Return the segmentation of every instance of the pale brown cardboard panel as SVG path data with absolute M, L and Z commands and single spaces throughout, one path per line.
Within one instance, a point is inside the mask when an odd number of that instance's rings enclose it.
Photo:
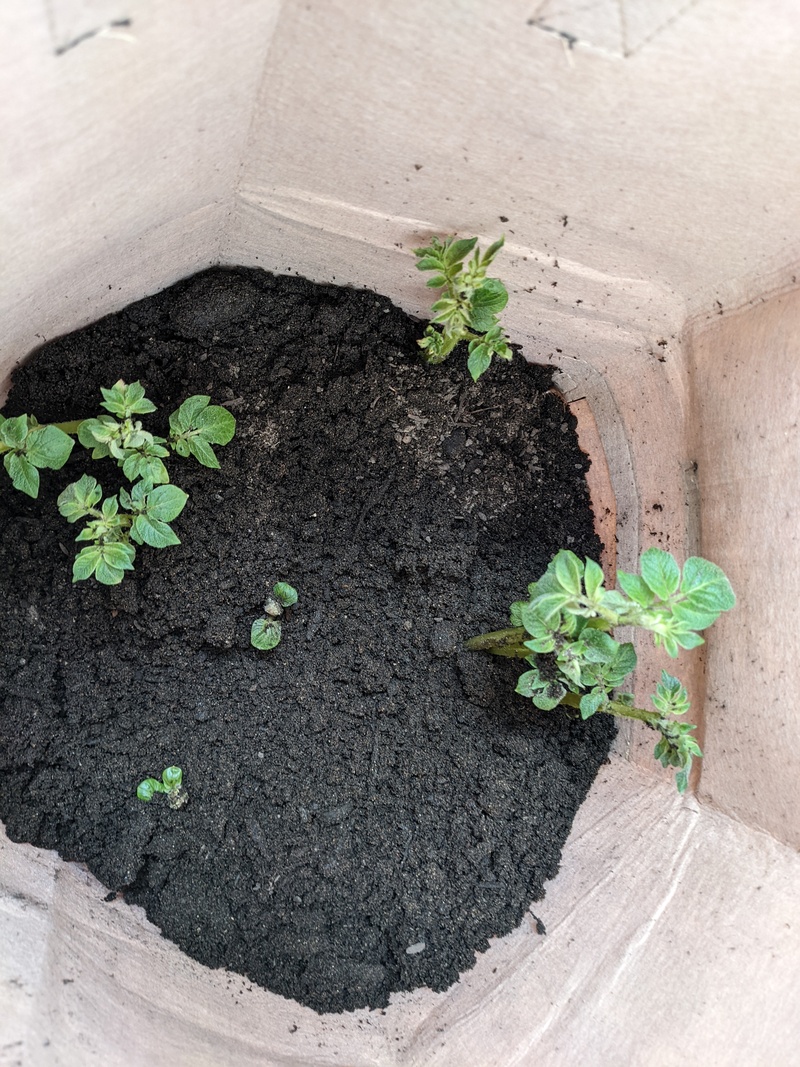
M 708 647 L 706 761 L 697 805 L 652 772 L 651 738 L 633 737 L 629 753 L 646 771 L 616 757 L 589 796 L 543 906 L 548 936 L 540 939 L 530 923 L 495 945 L 449 993 L 398 996 L 387 1013 L 322 1018 L 226 974 L 207 972 L 163 941 L 137 910 L 102 902 L 103 889 L 80 868 L 23 845 L 0 847 L 0 1048 L 26 1065 L 138 1067 L 168 1054 L 175 1065 L 441 1065 L 770 1064 L 791 1063 L 800 1039 L 799 860 L 781 841 L 797 844 L 797 707 L 783 696 L 792 681 L 798 643 L 773 603 L 796 590 L 796 429 L 788 415 L 798 407 L 799 276 L 800 68 L 796 60 L 800 7 L 788 0 L 628 0 L 587 5 L 583 0 L 469 0 L 191 1 L 52 0 L 46 5 L 6 4 L 0 14 L 8 41 L 0 71 L 0 117 L 10 145 L 3 155 L 2 376 L 41 339 L 75 328 L 217 260 L 375 287 L 419 315 L 428 296 L 409 249 L 434 232 L 508 236 L 498 270 L 512 289 L 507 324 L 529 357 L 553 362 L 568 400 L 587 398 L 597 421 L 616 495 L 620 566 L 629 567 L 650 542 L 685 556 L 700 551 L 730 569 L 742 606 L 712 631 Z M 702 660 L 680 665 L 703 712 Z M 647 653 L 636 686 L 642 699 L 663 663 Z M 735 436 L 747 418 L 759 426 L 755 440 Z
M 109 0 L 51 0 L 41 4 L 4 4 L 0 19 L 5 45 L 0 73 L 0 125 L 4 131 L 2 173 L 3 262 L 0 271 L 3 343 L 0 355 L 0 383 L 17 360 L 45 339 L 75 328 L 219 260 L 222 235 L 231 204 L 264 61 L 279 5 L 278 0 L 246 0 L 236 3 L 163 3 L 153 0 L 114 4 Z
M 703 545 L 729 574 L 740 598 L 737 613 L 719 621 L 708 649 L 705 756 L 700 797 L 800 848 L 800 702 L 797 697 L 796 665 L 800 659 L 800 637 L 792 618 L 800 596 L 800 534 L 798 528 L 800 481 L 800 294 L 799 288 L 725 316 L 713 316 L 698 325 L 692 348 L 696 393 L 694 416 L 702 507 Z

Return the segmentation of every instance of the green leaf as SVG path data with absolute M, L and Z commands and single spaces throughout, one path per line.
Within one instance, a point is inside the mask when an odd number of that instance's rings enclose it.
M 705 643 L 703 638 L 691 630 L 682 630 L 675 629 L 670 632 L 679 646 L 685 649 L 692 649 Z
M 693 610 L 719 614 L 733 608 L 736 602 L 736 598 L 729 581 L 720 567 L 700 557 L 689 557 L 684 565 L 681 586 L 681 593 L 687 596 L 689 605 Z
M 605 662 L 612 663 L 618 655 L 621 647 L 609 634 L 603 631 L 590 627 L 583 630 L 581 634 L 581 640 L 586 646 L 586 661 L 596 663 Z
M 578 689 L 582 688 L 581 668 L 581 664 L 573 658 L 567 658 L 563 659 L 559 655 L 558 664 L 561 675 Z
M 268 651 L 276 647 L 281 639 L 281 624 L 277 620 L 260 618 L 254 621 L 251 627 L 251 645 L 260 650 Z
M 519 676 L 515 690 L 516 693 L 529 698 L 533 696 L 535 692 L 545 688 L 547 684 L 541 677 L 538 669 L 534 668 Z
M 156 456 L 135 452 L 127 457 L 123 463 L 123 473 L 128 480 L 133 482 L 139 479 L 145 479 L 155 484 L 169 483 L 169 474 L 162 460 Z
M 204 467 L 215 469 L 219 469 L 220 465 L 212 448 L 201 436 L 193 436 L 188 439 L 188 445 L 189 451 Z
M 544 690 L 533 695 L 532 699 L 535 706 L 543 710 L 551 710 L 557 706 L 567 691 L 565 687 L 558 682 L 551 681 Z
M 441 274 L 437 274 L 426 282 L 426 286 L 433 288 L 441 288 L 447 285 L 447 279 Z
M 637 575 L 628 573 L 623 571 L 617 571 L 617 581 L 622 590 L 626 593 L 628 597 L 641 607 L 648 608 L 655 602 L 655 596 L 644 580 Z
M 273 594 L 284 608 L 289 607 L 297 603 L 298 597 L 297 589 L 285 582 L 277 582 L 273 587 Z
M 611 590 L 605 589 L 600 598 L 600 604 L 602 608 L 616 614 L 623 613 L 630 608 L 627 599 L 620 593 L 616 590 Z
M 436 313 L 435 321 L 447 322 L 454 314 L 459 313 L 461 309 L 458 301 L 449 295 L 440 298 L 432 304 L 431 310 Z
M 156 486 L 147 493 L 146 504 L 146 512 L 149 518 L 165 522 L 171 522 L 181 513 L 188 499 L 188 494 L 178 487 L 170 484 Z
M 600 691 L 593 691 L 582 696 L 580 702 L 580 711 L 582 719 L 585 720 L 595 714 L 607 701 L 607 695 Z
M 445 246 L 443 256 L 445 263 L 449 266 L 453 266 L 463 261 L 463 260 L 475 246 L 477 242 L 477 237 L 463 239 L 455 239 L 445 242 Z
M 173 419 L 178 428 L 182 431 L 186 431 L 195 428 L 197 415 L 210 404 L 210 396 L 197 394 L 187 398 L 169 418 L 170 425 L 173 429 Z
M 76 560 L 76 566 L 81 556 L 94 550 L 100 554 L 94 567 L 95 578 L 103 584 L 110 585 L 118 584 L 122 581 L 125 571 L 133 569 L 133 560 L 135 556 L 135 550 L 133 546 L 126 543 L 117 542 L 84 548 Z M 73 581 L 78 580 L 75 576 L 75 570 L 73 567 Z
M 33 428 L 29 433 L 25 443 L 25 453 L 30 462 L 40 468 L 60 469 L 67 461 L 75 444 L 72 438 L 54 425 Z
M 101 559 L 97 564 L 95 571 L 95 577 L 101 584 L 108 585 L 113 585 L 120 584 L 124 577 L 124 571 L 120 568 L 110 565 L 105 559 Z
M 122 431 L 121 424 L 110 416 L 101 416 L 95 419 L 86 419 L 81 422 L 78 428 L 78 439 L 84 447 L 91 448 L 98 444 L 107 446 L 111 441 L 119 438 Z
M 545 654 L 553 651 L 555 647 L 555 639 L 552 633 L 549 633 L 545 636 L 539 637 L 524 641 L 523 643 L 525 647 L 538 654 Z
M 587 597 L 590 601 L 594 601 L 598 593 L 603 586 L 604 582 L 604 573 L 600 565 L 593 560 L 587 558 L 585 563 L 584 574 L 584 583 Z
M 24 454 L 13 452 L 6 452 L 3 458 L 4 466 L 10 477 L 14 488 L 33 498 L 38 496 L 40 480 L 36 467 L 28 460 Z M 7 420 L 6 425 L 13 420 Z
M 168 791 L 174 791 L 181 787 L 182 781 L 182 768 L 175 766 L 171 766 L 164 769 L 162 773 L 162 780 L 164 785 Z
M 20 449 L 23 445 L 28 434 L 29 428 L 28 416 L 21 415 L 16 417 L 5 419 L 0 426 L 0 439 L 3 443 L 11 448 Z
M 629 642 L 621 643 L 611 665 L 614 676 L 617 680 L 614 684 L 618 684 L 637 667 L 637 657 L 633 643 Z
M 217 405 L 211 405 L 198 413 L 194 423 L 204 439 L 212 444 L 227 445 L 234 435 L 236 424 L 234 416 L 224 407 Z
M 492 261 L 503 246 L 505 241 L 505 237 L 503 234 L 499 239 L 490 245 L 483 255 L 481 260 L 481 264 L 484 268 L 489 266 Z
M 575 598 L 581 595 L 581 584 L 584 568 L 579 558 L 572 552 L 568 550 L 560 550 L 553 560 L 554 573 L 561 588 Z
M 438 256 L 424 255 L 429 249 L 419 249 L 415 251 L 415 255 L 424 256 L 416 264 L 417 269 L 421 271 L 430 270 L 441 270 L 443 266 L 443 260 Z
M 118 514 L 118 501 L 116 495 L 104 499 L 101 507 L 103 518 L 107 520 L 112 518 Z
M 641 576 L 648 587 L 662 600 L 666 600 L 677 591 L 681 580 L 680 569 L 671 554 L 657 548 L 650 548 L 643 553 L 640 560 Z
M 101 546 L 97 545 L 92 545 L 84 548 L 79 552 L 73 564 L 73 583 L 82 580 L 88 579 L 94 572 L 101 559 Z
M 139 381 L 127 385 L 121 378 L 109 389 L 101 387 L 100 391 L 104 398 L 101 406 L 116 415 L 126 418 L 133 414 L 143 414 L 152 412 L 156 410 L 156 406 L 144 397 L 144 389 Z
M 675 639 L 671 636 L 666 634 L 662 635 L 654 634 L 656 647 L 657 646 L 662 643 L 668 655 L 672 658 L 676 658 L 679 653 L 679 647 Z
M 180 540 L 171 528 L 167 522 L 151 517 L 146 514 L 139 514 L 134 518 L 131 528 L 131 537 L 138 543 L 144 543 L 157 549 L 180 544 Z
M 504 284 L 498 279 L 485 279 L 472 295 L 470 300 L 469 311 L 470 326 L 478 333 L 486 333 L 495 323 L 495 316 L 505 308 L 509 300 L 508 292 Z
M 149 802 L 156 792 L 163 792 L 164 788 L 161 782 L 153 778 L 148 778 L 139 783 L 137 790 L 137 797 L 142 801 Z
M 476 382 L 489 367 L 491 362 L 491 355 L 486 345 L 478 343 L 474 347 L 471 341 L 469 348 L 468 364 L 468 369 L 474 382 Z
M 555 591 L 538 597 L 523 609 L 522 615 L 524 627 L 536 637 L 535 627 L 542 624 L 550 630 L 558 626 L 561 611 L 570 600 L 570 595 Z

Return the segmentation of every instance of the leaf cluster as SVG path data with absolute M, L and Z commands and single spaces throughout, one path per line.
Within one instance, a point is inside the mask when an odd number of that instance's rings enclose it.
M 690 734 L 696 727 L 675 720 L 690 708 L 684 685 L 665 671 L 652 699 L 655 711 L 634 708 L 632 694 L 611 695 L 637 666 L 633 643 L 616 641 L 610 633 L 616 626 L 637 626 L 652 632 L 656 646 L 664 647 L 670 657 L 704 643 L 698 632 L 713 624 L 722 612 L 733 608 L 736 596 L 721 568 L 699 556 L 688 559 L 682 570 L 670 553 L 653 547 L 641 554 L 639 574 L 617 573 L 620 590 L 606 589 L 601 567 L 594 560 L 581 561 L 572 551 L 562 550 L 553 558 L 543 576 L 528 587 L 528 599 L 511 604 L 510 614 L 512 629 L 472 640 L 467 646 L 525 658 L 530 668 L 519 677 L 516 691 L 545 711 L 564 703 L 577 708 L 584 720 L 599 711 L 640 719 L 662 734 L 654 755 L 663 765 L 677 767 L 677 788 L 686 789 L 692 758 L 702 753 Z
M 137 788 L 137 798 L 148 803 L 156 793 L 165 793 L 170 807 L 177 809 L 183 806 L 188 800 L 188 794 L 182 786 L 182 768 L 175 766 L 171 766 L 164 769 L 160 780 L 153 778 L 147 778 L 140 782 Z
M 477 237 L 462 239 L 451 236 L 441 241 L 434 236 L 429 246 L 413 250 L 418 259 L 417 270 L 436 272 L 426 283 L 428 287 L 445 290 L 432 306 L 433 318 L 418 343 L 423 350 L 423 360 L 431 365 L 443 362 L 461 341 L 468 341 L 468 370 L 475 381 L 489 368 L 493 355 L 510 361 L 513 354 L 498 318 L 508 301 L 507 289 L 500 279 L 486 277 L 487 270 L 504 243 L 504 236 L 492 243 L 483 255 L 477 247 Z M 465 263 L 474 248 L 474 255 Z
M 103 406 L 110 414 L 81 421 L 77 428 L 78 440 L 91 451 L 92 459 L 114 458 L 132 487 L 104 499 L 99 482 L 87 475 L 66 487 L 57 500 L 60 512 L 69 522 L 90 519 L 75 540 L 92 542 L 80 551 L 73 565 L 73 582 L 93 577 L 104 584 L 118 584 L 133 567 L 137 544 L 160 548 L 181 543 L 169 524 L 182 512 L 189 496 L 171 483 L 165 461 L 171 450 L 182 456 L 192 455 L 205 467 L 220 468 L 213 446 L 228 444 L 235 431 L 235 419 L 224 407 L 209 404 L 210 397 L 203 395 L 190 396 L 170 417 L 169 440 L 145 431 L 136 416 L 156 411 L 139 382 L 128 384 L 120 380 L 109 389 L 101 388 Z
M 264 605 L 265 617 L 258 618 L 252 623 L 250 640 L 253 647 L 263 651 L 269 651 L 278 645 L 282 636 L 282 625 L 280 620 L 284 615 L 285 610 L 297 603 L 298 597 L 297 590 L 286 582 L 278 582 L 273 586 L 272 594 L 267 596 Z

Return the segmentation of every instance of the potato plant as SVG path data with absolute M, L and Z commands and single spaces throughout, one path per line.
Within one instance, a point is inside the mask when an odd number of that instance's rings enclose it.
M 121 380 L 108 389 L 101 388 L 102 406 L 109 413 L 93 418 L 42 426 L 31 414 L 8 419 L 0 417 L 0 452 L 13 486 L 35 499 L 39 492 L 39 468 L 61 469 L 70 457 L 76 437 L 95 459 L 112 458 L 132 486 L 106 498 L 96 479 L 86 474 L 66 487 L 58 497 L 59 512 L 71 523 L 88 519 L 76 540 L 90 542 L 80 550 L 73 564 L 73 582 L 94 576 L 102 584 L 118 584 L 133 567 L 137 544 L 160 548 L 181 543 L 170 525 L 184 508 L 189 495 L 171 483 L 165 461 L 172 451 L 183 457 L 191 455 L 208 468 L 220 468 L 213 446 L 227 445 L 235 433 L 235 419 L 226 408 L 211 404 L 209 395 L 190 396 L 169 418 L 170 435 L 165 439 L 145 430 L 137 416 L 152 413 L 157 407 L 147 398 L 140 382 L 128 384 Z
M 297 590 L 286 582 L 278 582 L 273 586 L 272 594 L 267 596 L 264 605 L 265 617 L 258 618 L 252 623 L 250 640 L 253 647 L 263 651 L 273 650 L 279 643 L 282 636 L 282 625 L 280 620 L 284 615 L 285 610 L 297 603 L 298 597 Z
M 486 277 L 487 269 L 504 243 L 504 237 L 499 238 L 481 255 L 479 248 L 465 266 L 464 261 L 477 244 L 477 237 L 458 239 L 453 236 L 441 241 L 434 236 L 429 246 L 413 250 L 418 259 L 417 270 L 436 272 L 427 282 L 428 287 L 444 290 L 432 306 L 434 316 L 418 343 L 423 350 L 423 361 L 431 365 L 443 362 L 461 341 L 468 341 L 468 368 L 474 382 L 488 369 L 494 355 L 510 361 L 513 354 L 498 318 L 508 301 L 507 289 L 500 279 Z
M 736 599 L 727 577 L 717 565 L 699 557 L 688 558 L 682 570 L 670 553 L 653 547 L 641 554 L 639 575 L 618 571 L 619 590 L 606 589 L 602 569 L 593 559 L 583 562 L 569 550 L 558 551 L 542 577 L 528 587 L 528 598 L 510 605 L 510 628 L 474 637 L 467 642 L 467 648 L 526 660 L 529 668 L 520 677 L 515 690 L 544 711 L 561 705 L 578 710 L 583 720 L 599 712 L 638 720 L 660 734 L 653 756 L 665 767 L 675 767 L 677 790 L 686 791 L 693 758 L 703 755 L 692 734 L 696 727 L 679 719 L 690 709 L 686 688 L 665 670 L 651 699 L 654 710 L 634 707 L 632 693 L 614 693 L 636 667 L 637 658 L 632 642 L 618 643 L 610 634 L 618 626 L 637 626 L 652 632 L 656 646 L 664 648 L 670 658 L 704 643 L 698 632 L 712 625 L 722 612 L 732 609 Z
M 140 801 L 149 802 L 156 793 L 164 793 L 171 808 L 178 809 L 188 802 L 188 794 L 182 785 L 183 777 L 181 768 L 176 766 L 169 766 L 162 771 L 161 780 L 153 778 L 147 778 L 140 782 L 137 788 L 137 796 Z

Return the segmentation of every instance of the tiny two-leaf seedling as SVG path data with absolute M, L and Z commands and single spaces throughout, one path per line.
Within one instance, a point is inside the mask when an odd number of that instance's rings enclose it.
M 263 651 L 268 651 L 274 648 L 279 644 L 282 634 L 282 627 L 281 620 L 286 609 L 297 603 L 298 594 L 295 588 L 285 582 L 278 582 L 273 586 L 272 594 L 267 596 L 264 605 L 265 617 L 258 618 L 252 623 L 250 639 L 253 647 Z
M 477 237 L 461 239 L 451 236 L 441 241 L 434 236 L 429 246 L 414 250 L 419 270 L 436 272 L 427 282 L 428 287 L 444 290 L 432 306 L 433 317 L 418 345 L 422 348 L 424 362 L 431 365 L 443 362 L 461 341 L 468 341 L 468 368 L 474 382 L 489 368 L 493 355 L 510 361 L 513 354 L 498 318 L 508 301 L 508 291 L 501 280 L 486 277 L 486 271 L 505 242 L 503 235 L 482 254 L 476 249 Z M 474 254 L 465 265 L 464 261 L 474 248 Z
M 671 554 L 653 547 L 641 554 L 639 575 L 618 571 L 619 590 L 605 589 L 603 570 L 592 560 L 582 561 L 569 550 L 558 551 L 542 577 L 528 587 L 529 598 L 510 605 L 510 628 L 473 637 L 466 644 L 467 648 L 525 660 L 530 668 L 520 676 L 515 690 L 544 711 L 561 705 L 578 710 L 583 720 L 598 712 L 640 720 L 661 735 L 653 755 L 665 767 L 675 767 L 677 790 L 686 791 L 693 758 L 703 755 L 692 734 L 696 726 L 679 720 L 690 708 L 688 693 L 680 681 L 664 670 L 655 693 L 650 698 L 655 710 L 634 707 L 632 693 L 613 693 L 636 667 L 637 658 L 632 642 L 618 643 L 610 634 L 616 626 L 635 626 L 651 631 L 657 647 L 663 647 L 670 657 L 676 657 L 680 649 L 692 649 L 704 643 L 698 632 L 711 626 L 723 612 L 734 608 L 735 597 L 729 581 L 719 566 L 699 557 L 691 557 L 681 569 Z
M 188 802 L 188 794 L 182 785 L 182 768 L 175 766 L 171 766 L 164 769 L 160 780 L 153 778 L 147 778 L 140 782 L 137 788 L 137 798 L 148 803 L 156 793 L 164 793 L 171 808 L 178 809 Z

